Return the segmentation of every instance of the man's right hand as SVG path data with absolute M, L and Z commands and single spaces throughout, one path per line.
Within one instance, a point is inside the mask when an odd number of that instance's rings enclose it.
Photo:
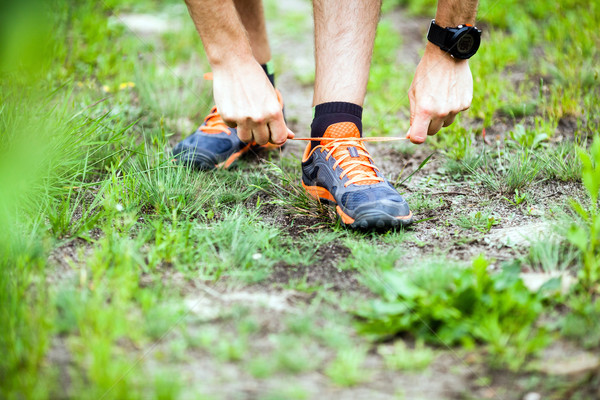
M 255 142 L 261 146 L 269 142 L 279 145 L 283 144 L 288 139 L 295 136 L 286 126 L 283 115 L 282 106 L 279 101 L 276 92 L 261 66 L 254 59 L 244 62 L 240 61 L 235 63 L 213 67 L 213 93 L 217 108 L 222 118 L 229 126 L 237 128 L 238 137 L 245 142 Z

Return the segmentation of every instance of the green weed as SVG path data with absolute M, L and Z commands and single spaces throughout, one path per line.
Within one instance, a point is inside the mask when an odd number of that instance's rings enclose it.
M 512 199 L 505 197 L 503 197 L 507 202 L 514 206 L 517 206 L 523 203 L 528 202 L 530 201 L 530 197 L 528 193 L 520 193 L 518 189 L 515 189 L 515 191 Z
M 597 298 L 600 287 L 600 217 L 598 200 L 600 196 L 600 140 L 596 135 L 588 152 L 580 148 L 578 152 L 583 167 L 581 173 L 583 183 L 587 193 L 587 202 L 571 199 L 570 204 L 576 215 L 576 220 L 572 222 L 567 233 L 567 239 L 580 255 L 581 259 L 581 267 L 578 273 L 578 281 L 567 301 L 570 311 L 562 322 L 562 333 L 567 336 L 583 342 L 586 347 L 596 347 L 600 342 L 600 337 L 597 333 L 597 322 L 600 315 L 600 303 Z
M 445 265 L 436 267 L 431 266 L 408 273 L 390 269 L 379 272 L 372 270 L 367 272 L 372 288 L 383 297 L 356 311 L 362 320 L 360 331 L 378 338 L 388 338 L 405 332 L 429 342 L 445 346 L 460 344 L 470 347 L 479 342 L 484 344 L 490 355 L 490 362 L 494 365 L 518 369 L 526 361 L 527 357 L 547 344 L 548 337 L 543 329 L 539 329 L 533 325 L 543 310 L 542 293 L 530 293 L 519 277 L 520 267 L 506 267 L 499 273 L 489 274 L 487 270 L 488 262 L 478 257 L 469 268 L 449 268 Z
M 539 240 L 532 243 L 529 249 L 529 252 L 525 258 L 524 263 L 531 267 L 532 269 L 546 272 L 561 271 L 565 271 L 574 265 L 579 261 L 579 251 L 568 245 L 565 241 L 561 241 L 559 237 L 550 234 Z
M 501 152 L 499 148 L 497 155 L 494 157 L 486 151 L 482 152 L 478 158 L 462 164 L 465 170 L 469 172 L 476 180 L 481 182 L 486 188 L 494 192 L 499 192 L 505 194 L 513 194 L 517 189 L 521 190 L 526 189 L 538 180 L 541 169 L 541 165 L 534 153 L 526 148 L 521 148 L 518 152 L 514 153 Z
M 533 130 L 527 129 L 523 124 L 517 124 L 514 128 L 510 133 L 510 138 L 514 141 L 519 145 L 525 147 L 533 149 L 539 148 L 541 144 L 549 138 L 548 134 L 544 132 L 539 132 L 537 129 Z
M 410 205 L 411 210 L 415 213 L 419 213 L 435 209 L 443 206 L 444 202 L 443 197 L 439 197 L 438 199 L 434 199 L 431 195 L 427 195 L 419 192 L 412 195 L 407 199 Z
M 540 157 L 542 161 L 542 174 L 549 180 L 557 179 L 564 182 L 572 182 L 580 180 L 582 167 L 580 159 L 574 149 L 574 143 L 566 143 L 551 149 L 546 150 L 540 153 Z
M 491 228 L 495 225 L 499 224 L 499 218 L 489 213 L 483 213 L 480 211 L 465 215 L 461 215 L 457 217 L 455 224 L 460 227 L 464 229 L 474 229 L 479 231 L 485 233 L 489 232 Z

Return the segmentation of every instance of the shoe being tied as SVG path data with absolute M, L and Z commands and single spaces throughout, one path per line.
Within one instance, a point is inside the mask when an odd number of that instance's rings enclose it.
M 260 150 L 272 150 L 280 148 L 281 146 L 269 143 L 261 146 L 255 143 L 246 143 L 240 140 L 238 137 L 236 128 L 229 127 L 223 120 L 215 105 L 206 117 L 203 123 L 194 133 L 183 140 L 176 145 L 173 150 L 173 157 L 180 163 L 199 170 L 211 170 L 215 168 L 230 168 L 235 162 L 241 156 L 251 150 L 255 151 Z M 280 93 L 277 91 L 278 98 L 283 108 L 283 104 Z
M 390 182 L 385 179 L 371 158 L 363 142 L 359 141 L 360 133 L 355 124 L 350 122 L 343 122 L 330 125 L 317 146 L 307 145 L 302 162 L 302 183 L 307 193 L 319 200 L 335 204 L 337 213 L 344 225 L 362 229 L 387 229 L 412 224 L 412 214 L 407 203 Z M 326 140 L 328 137 L 336 140 Z

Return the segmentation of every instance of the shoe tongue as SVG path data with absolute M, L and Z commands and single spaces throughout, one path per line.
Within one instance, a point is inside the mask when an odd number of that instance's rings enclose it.
M 360 132 L 355 124 L 351 122 L 341 122 L 329 126 L 324 133 L 323 138 L 360 138 L 361 136 Z M 370 162 L 368 157 L 362 155 L 358 155 L 358 151 L 356 147 L 343 145 L 337 148 L 333 155 L 336 159 L 349 151 L 352 160 Z M 354 168 L 354 171 L 359 170 L 373 176 L 377 176 L 374 168 L 369 167 L 362 165 Z M 375 184 L 379 182 L 378 180 L 367 180 L 356 183 L 356 185 L 364 185 Z M 322 140 L 321 144 L 331 143 L 331 141 Z M 348 177 L 351 178 L 355 174 L 351 171 Z
M 331 124 L 326 130 L 323 137 L 334 138 L 360 138 L 361 136 L 360 132 L 355 124 L 351 122 L 340 122 L 342 123 Z

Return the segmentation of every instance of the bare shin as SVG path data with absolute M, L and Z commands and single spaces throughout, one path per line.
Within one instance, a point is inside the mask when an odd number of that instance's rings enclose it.
M 316 78 L 313 105 L 334 101 L 341 101 L 354 103 L 362 106 L 366 92 L 374 40 L 381 6 L 381 0 L 349 0 L 341 2 L 333 0 L 314 0 Z

